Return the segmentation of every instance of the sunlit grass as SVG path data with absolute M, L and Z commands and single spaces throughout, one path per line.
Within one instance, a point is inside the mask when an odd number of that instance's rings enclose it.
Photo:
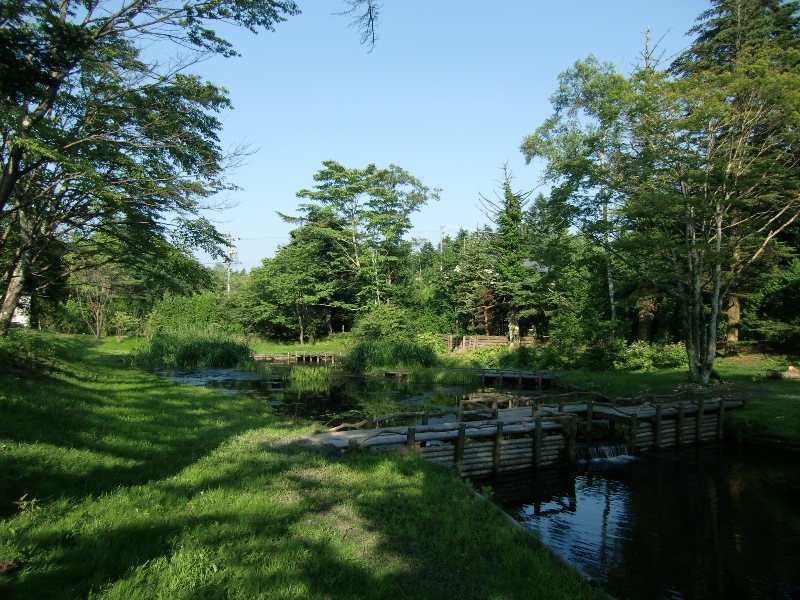
M 606 372 L 570 371 L 562 374 L 562 380 L 567 383 L 585 389 L 595 390 L 610 396 L 670 395 L 689 390 L 695 395 L 708 397 L 739 396 L 749 399 L 747 409 L 729 413 L 730 422 L 739 428 L 743 436 L 768 433 L 775 433 L 800 436 L 800 379 L 769 379 L 765 377 L 767 371 L 786 371 L 791 362 L 786 356 L 776 355 L 747 354 L 740 356 L 720 357 L 715 362 L 715 369 L 722 379 L 721 383 L 715 382 L 705 388 L 689 385 L 686 371 L 682 369 L 666 369 L 636 372 Z
M 0 371 L 0 561 L 14 561 L 19 570 L 0 579 L 0 598 L 26 598 L 450 598 L 584 598 L 596 595 L 573 574 L 560 566 L 529 535 L 509 525 L 452 474 L 409 455 L 358 453 L 337 458 L 293 442 L 312 425 L 280 421 L 260 401 L 174 384 L 134 370 L 106 351 L 114 346 L 89 339 L 41 336 L 26 358 Z

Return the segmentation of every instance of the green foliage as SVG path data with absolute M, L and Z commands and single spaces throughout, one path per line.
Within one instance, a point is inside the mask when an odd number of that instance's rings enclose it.
M 249 359 L 251 352 L 248 346 L 221 334 L 216 334 L 199 331 L 185 330 L 181 332 L 160 332 L 155 334 L 150 341 L 144 342 L 132 355 L 132 364 L 149 369 L 174 369 L 183 370 L 195 368 L 234 367 Z
M 360 316 L 353 327 L 352 334 L 355 339 L 370 340 L 413 340 L 419 332 L 418 326 L 410 311 L 398 305 L 381 303 L 371 306 L 369 310 Z
M 34 371 L 52 362 L 56 351 L 55 345 L 48 339 L 23 330 L 11 329 L 6 335 L 0 337 L 0 364 L 10 367 Z
M 800 259 L 795 258 L 783 269 L 767 278 L 758 292 L 751 297 L 743 321 L 743 328 L 753 337 L 789 348 L 800 348 Z
M 117 340 L 120 341 L 123 336 L 131 332 L 138 324 L 136 319 L 131 315 L 121 310 L 118 310 L 113 313 L 110 320 L 111 327 L 113 328 Z
M 414 366 L 433 367 L 438 362 L 435 352 L 428 346 L 401 339 L 372 339 L 359 342 L 348 351 L 343 363 L 346 370 L 357 373 L 362 373 L 372 369 L 394 367 L 402 367 L 409 368 Z
M 331 367 L 325 366 L 314 367 L 308 366 L 293 366 L 290 371 L 288 378 L 291 392 L 323 392 L 330 389 L 333 379 L 333 371 Z
M 420 383 L 444 385 L 471 386 L 476 386 L 479 382 L 479 378 L 477 372 L 473 369 L 468 369 L 428 367 L 411 367 L 409 371 L 407 379 L 408 383 Z
M 162 300 L 156 303 L 151 312 L 146 325 L 147 334 L 151 336 L 160 332 L 176 332 L 184 330 L 201 331 L 229 331 L 230 327 L 225 321 L 217 296 L 210 291 L 190 296 L 174 296 L 167 293 Z

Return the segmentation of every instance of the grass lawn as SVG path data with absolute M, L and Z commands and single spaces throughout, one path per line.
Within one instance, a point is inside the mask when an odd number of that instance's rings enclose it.
M 527 534 L 509 524 L 453 474 L 410 456 L 380 453 L 333 457 L 292 442 L 313 425 L 279 420 L 260 401 L 170 383 L 126 367 L 118 355 L 127 347 L 108 341 L 27 333 L 0 342 L 0 563 L 12 561 L 12 573 L 0 575 L 0 598 L 17 598 L 590 598 L 598 595 Z

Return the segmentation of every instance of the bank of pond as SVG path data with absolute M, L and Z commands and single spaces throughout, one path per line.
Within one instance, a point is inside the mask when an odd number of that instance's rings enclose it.
M 596 431 L 594 443 L 578 438 L 573 460 L 558 462 L 558 467 L 513 469 L 504 472 L 490 471 L 469 478 L 520 524 L 541 539 L 552 550 L 602 586 L 612 596 L 631 599 L 704 598 L 800 598 L 800 472 L 795 468 L 796 457 L 779 450 L 742 445 L 734 436 L 716 438 L 722 421 L 703 427 L 707 438 L 700 437 L 701 423 L 689 422 L 686 443 L 674 444 L 677 421 L 672 420 L 672 449 L 657 449 L 651 444 L 643 451 L 630 443 L 632 438 L 602 439 L 607 430 Z M 298 418 L 314 418 L 339 431 L 348 424 L 361 425 L 361 439 L 368 439 L 382 423 L 375 423 L 380 413 L 405 419 L 404 427 L 385 428 L 389 435 L 412 428 L 417 452 L 442 453 L 440 445 L 426 443 L 422 432 L 452 430 L 463 416 L 464 397 L 479 398 L 485 406 L 484 423 L 497 422 L 497 403 L 488 398 L 534 398 L 521 410 L 542 414 L 548 404 L 558 414 L 569 416 L 569 403 L 563 406 L 564 391 L 547 378 L 526 386 L 512 373 L 505 374 L 506 387 L 497 394 L 483 387 L 487 380 L 479 376 L 471 386 L 414 384 L 393 371 L 386 377 L 346 378 L 322 391 L 305 392 L 292 386 L 288 376 L 256 381 L 246 393 L 260 394 L 273 409 Z M 389 446 L 408 451 L 407 432 Z M 209 384 L 230 390 L 243 384 L 218 382 Z M 486 450 L 490 466 L 494 450 Z

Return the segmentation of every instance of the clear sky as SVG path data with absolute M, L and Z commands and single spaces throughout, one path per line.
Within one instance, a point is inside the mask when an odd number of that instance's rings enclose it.
M 692 39 L 684 35 L 709 3 L 699 0 L 384 0 L 377 44 L 371 52 L 359 43 L 358 31 L 348 28 L 348 17 L 336 15 L 345 6 L 338 0 L 297 0 L 303 13 L 258 36 L 236 30 L 229 37 L 242 57 L 209 61 L 198 65 L 195 71 L 228 90 L 235 109 L 223 115 L 222 145 L 226 148 L 245 141 L 258 151 L 228 177 L 241 188 L 225 197 L 234 207 L 209 214 L 219 229 L 234 236 L 239 268 L 251 269 L 288 241 L 289 226 L 275 212 L 294 214 L 299 201 L 296 191 L 314 186 L 313 176 L 329 158 L 351 168 L 397 164 L 431 188 L 442 188 L 441 198 L 411 216 L 414 227 L 409 236 L 438 242 L 441 225 L 447 235 L 487 223 L 479 204 L 481 194 L 494 199 L 505 162 L 510 167 L 515 191 L 541 190 L 540 165 L 526 165 L 518 146 L 551 112 L 549 97 L 555 91 L 558 74 L 590 54 L 627 72 L 642 51 L 648 26 L 666 59 L 687 47 Z

